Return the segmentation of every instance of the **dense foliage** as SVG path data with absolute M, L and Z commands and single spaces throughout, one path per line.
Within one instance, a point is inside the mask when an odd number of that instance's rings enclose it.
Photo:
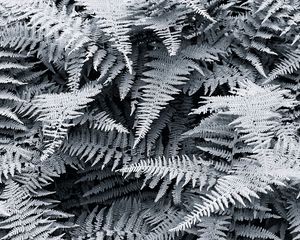
M 181 239 L 185 240 L 300 239 L 300 141 L 299 137 L 300 49 L 300 1 L 293 0 L 58 0 L 0 0 L 0 238 L 11 240 L 54 240 L 69 239 L 154 240 Z

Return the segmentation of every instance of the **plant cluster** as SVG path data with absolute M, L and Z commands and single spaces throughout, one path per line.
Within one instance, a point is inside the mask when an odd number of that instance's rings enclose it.
M 0 239 L 15 240 L 181 240 L 240 240 L 254 239 L 293 240 L 300 239 L 300 107 L 300 0 L 294 0 L 29 0 L 0 0 Z

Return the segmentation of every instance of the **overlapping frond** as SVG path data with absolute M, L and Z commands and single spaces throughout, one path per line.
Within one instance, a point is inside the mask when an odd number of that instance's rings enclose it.
M 240 84 L 240 88 L 236 88 L 231 92 L 236 96 L 214 97 L 205 97 L 206 101 L 204 101 L 205 105 L 193 111 L 198 114 L 217 111 L 219 114 L 237 116 L 230 124 L 243 135 L 243 138 L 247 144 L 254 145 L 258 148 L 262 146 L 269 146 L 271 139 L 280 123 L 280 113 L 275 110 L 282 108 L 289 108 L 293 107 L 295 103 L 293 99 L 290 99 L 286 90 L 282 90 L 275 86 L 261 87 L 249 81 L 246 81 Z
M 200 237 L 197 239 L 200 240 L 212 239 L 221 240 L 226 240 L 226 233 L 228 230 L 229 221 L 229 217 L 225 216 L 221 216 L 215 217 L 211 216 L 203 219 L 202 222 L 197 225 L 200 229 L 198 230 Z
M 139 104 L 137 111 L 137 117 L 136 130 L 137 128 L 136 137 L 137 137 L 134 145 L 137 145 L 145 136 L 154 120 L 157 119 L 161 110 L 165 108 L 170 101 L 174 99 L 173 95 L 178 94 L 180 91 L 179 87 L 187 82 L 188 80 L 187 76 L 194 70 L 199 68 L 197 64 L 192 60 L 184 55 L 169 56 L 169 54 L 163 51 L 163 49 L 158 50 L 153 50 L 149 55 L 153 60 L 145 65 L 152 69 L 145 72 L 144 71 L 142 81 L 146 84 L 142 87 L 143 91 L 141 98 L 143 100 Z
M 98 86 L 88 85 L 83 88 L 74 92 L 70 93 L 50 94 L 41 95 L 37 96 L 33 103 L 33 116 L 37 115 L 37 121 L 41 121 L 43 125 L 43 130 L 44 136 L 49 139 L 45 139 L 46 146 L 44 152 L 42 159 L 45 159 L 54 153 L 55 149 L 59 147 L 62 143 L 67 133 L 69 127 L 73 125 L 71 120 L 78 118 L 82 114 L 80 110 L 86 107 L 87 104 L 93 101 L 92 97 L 96 96 L 101 90 L 101 85 Z
M 110 41 L 113 41 L 113 46 L 117 48 L 124 56 L 126 63 L 130 73 L 132 73 L 132 62 L 129 57 L 131 53 L 132 49 L 131 44 L 129 37 L 129 32 L 131 29 L 132 22 L 132 18 L 131 13 L 129 9 L 130 0 L 123 0 L 116 2 L 115 1 L 103 0 L 99 1 L 91 0 L 86 1 L 78 0 L 76 2 L 81 5 L 85 6 L 89 12 L 94 13 L 97 19 L 97 22 L 102 31 L 106 33 L 110 37 Z
M 211 162 L 206 162 L 200 158 L 194 157 L 183 156 L 181 157 L 178 156 L 167 159 L 164 157 L 160 157 L 157 159 L 150 159 L 146 161 L 142 161 L 138 163 L 132 165 L 126 166 L 119 170 L 122 173 L 144 173 L 147 179 L 151 177 L 166 178 L 170 180 L 176 179 L 176 184 L 179 184 L 179 182 L 183 181 L 183 186 L 190 182 L 191 182 L 193 186 L 200 186 L 200 190 L 206 185 L 209 180 L 209 178 L 214 170 L 214 164 Z
M 55 219 L 60 218 L 67 218 L 69 215 L 59 211 L 50 210 L 51 205 L 55 204 L 49 200 L 44 201 L 38 196 L 31 196 L 27 189 L 18 183 L 10 179 L 6 184 L 6 187 L 1 195 L 1 199 L 5 200 L 5 205 L 8 215 L 5 219 L 0 221 L 0 229 L 4 229 L 8 231 L 6 235 L 0 239 L 30 239 L 34 238 L 39 239 L 45 239 L 54 240 L 63 239 L 63 235 L 57 234 L 55 232 L 62 227 L 55 223 Z M 52 193 L 50 192 L 41 192 L 41 196 L 46 196 Z
M 299 239 L 300 226 L 298 201 L 300 184 L 299 91 L 299 78 L 300 0 L 249 0 L 245 1 L 195 0 L 30 0 L 0 0 L 0 238 L 12 240 L 108 239 L 173 240 Z

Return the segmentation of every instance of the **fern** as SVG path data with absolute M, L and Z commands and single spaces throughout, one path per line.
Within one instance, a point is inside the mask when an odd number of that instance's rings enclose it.
M 242 175 L 228 175 L 220 178 L 214 190 L 209 194 L 203 198 L 203 203 L 195 205 L 194 211 L 189 214 L 182 223 L 178 224 L 175 228 L 171 229 L 174 231 L 183 230 L 190 227 L 198 221 L 201 221 L 201 217 L 210 216 L 211 212 L 216 212 L 228 208 L 229 204 L 235 204 L 236 201 L 244 205 L 245 205 L 242 197 L 246 198 L 249 200 L 254 197 L 255 198 L 259 198 L 256 192 L 261 192 L 266 193 L 268 189 L 270 191 L 271 189 L 269 185 L 272 182 L 266 178 L 262 181 L 259 180 L 263 179 L 263 173 L 259 173 L 257 168 L 252 170 L 256 171 L 256 175 L 261 175 L 255 179 L 249 179 L 246 175 L 246 173 L 239 173 Z
M 121 123 L 117 123 L 115 120 L 110 118 L 109 114 L 104 111 L 95 114 L 91 114 L 87 116 L 84 116 L 79 123 L 82 125 L 87 121 L 89 122 L 89 124 L 90 128 L 91 128 L 103 131 L 111 131 L 116 130 L 120 133 L 128 133 L 128 131 Z
M 278 109 L 284 107 L 288 108 L 293 106 L 294 103 L 292 99 L 285 98 L 284 95 L 286 94 L 285 90 L 277 89 L 273 87 L 266 88 L 262 88 L 253 83 L 247 81 L 241 84 L 241 90 L 237 89 L 232 92 L 236 94 L 236 96 L 220 97 L 209 97 L 206 105 L 203 106 L 194 111 L 194 113 L 205 113 L 209 111 L 216 111 L 221 110 L 222 114 L 226 114 L 240 116 L 230 123 L 230 124 L 243 134 L 243 138 L 247 144 L 254 145 L 258 148 L 261 146 L 270 144 L 271 139 L 270 134 L 275 131 L 278 124 L 276 119 L 281 116 L 275 111 Z M 251 108 L 256 105 L 253 112 L 253 114 Z M 259 109 L 262 109 L 262 114 L 260 114 Z
M 92 0 L 84 1 L 78 0 L 77 3 L 86 6 L 87 10 L 95 14 L 98 19 L 97 21 L 102 31 L 103 31 L 110 37 L 110 41 L 112 41 L 114 46 L 123 54 L 128 68 L 130 73 L 132 73 L 132 63 L 128 56 L 131 54 L 131 45 L 128 33 L 132 24 L 132 20 L 130 18 L 130 12 L 128 7 L 129 1 L 127 0 L 123 0 L 117 3 L 106 0 L 96 2 Z
M 143 93 L 141 97 L 143 101 L 139 104 L 138 111 L 136 140 L 134 145 L 137 145 L 145 136 L 147 132 L 148 132 L 153 121 L 158 118 L 160 111 L 165 108 L 169 101 L 174 99 L 171 95 L 177 94 L 181 91 L 176 87 L 184 84 L 189 79 L 184 75 L 189 75 L 191 71 L 198 68 L 195 62 L 183 56 L 169 56 L 166 52 L 162 56 L 161 51 L 155 50 L 151 52 L 150 57 L 154 59 L 146 65 L 153 69 L 142 74 L 146 77 L 142 79 L 146 84 L 143 88 Z M 155 91 L 155 95 L 151 94 Z
M 139 214 L 138 212 L 141 208 L 140 204 L 136 200 L 129 199 L 123 203 L 123 208 L 127 214 L 123 214 L 121 210 L 122 205 L 119 203 L 114 204 L 109 208 L 103 208 L 98 211 L 98 207 L 94 208 L 92 212 L 88 214 L 84 214 L 79 217 L 76 223 L 79 225 L 84 225 L 82 229 L 72 233 L 74 239 L 85 239 L 87 236 L 91 239 L 96 239 L 101 237 L 108 236 L 112 237 L 116 239 L 121 239 L 125 237 L 132 239 L 140 239 L 147 234 L 147 229 L 144 222 L 142 218 L 141 211 Z M 121 217 L 114 219 L 116 215 Z
M 147 25 L 143 28 L 153 30 L 159 37 L 163 39 L 163 43 L 166 47 L 170 56 L 172 56 L 176 55 L 176 54 L 179 49 L 181 44 L 180 37 L 183 26 L 184 15 L 184 10 L 180 10 L 183 11 L 183 12 L 175 12 L 165 13 L 164 15 L 140 19 L 140 23 L 138 22 L 135 24 L 140 25 Z
M 212 167 L 212 163 L 204 162 L 201 158 L 197 159 L 195 156 L 191 158 L 187 156 L 182 156 L 182 158 L 174 158 L 167 159 L 164 157 L 156 159 L 151 159 L 147 161 L 143 161 L 139 163 L 126 167 L 126 166 L 119 170 L 122 173 L 130 173 L 134 172 L 139 173 L 144 173 L 148 176 L 156 176 L 160 178 L 164 178 L 166 177 L 170 180 L 176 179 L 176 184 L 179 184 L 180 181 L 183 181 L 183 186 L 190 182 L 191 182 L 194 187 L 197 185 L 202 189 L 206 185 L 211 171 L 213 171 Z
M 86 161 L 92 161 L 94 165 L 101 161 L 103 165 L 103 169 L 110 161 L 114 160 L 114 169 L 118 166 L 122 158 L 126 158 L 126 153 L 122 152 L 124 147 L 125 149 L 128 139 L 125 134 L 117 134 L 113 132 L 104 133 L 95 131 L 85 130 L 87 131 L 75 132 L 70 135 L 68 141 L 64 143 L 62 147 L 63 151 L 68 152 L 71 156 L 75 155 Z
M 20 240 L 31 239 L 141 239 L 145 240 L 244 239 L 299 239 L 299 174 L 300 170 L 299 129 L 299 44 L 300 0 L 248 1 L 188 0 L 74 0 L 0 0 L 0 225 L 0 239 Z
M 73 93 L 50 94 L 46 95 L 40 95 L 34 100 L 33 104 L 34 115 L 38 115 L 37 121 L 41 121 L 43 124 L 43 134 L 50 139 L 46 140 L 46 145 L 42 159 L 45 159 L 55 152 L 53 151 L 59 147 L 62 143 L 67 133 L 68 128 L 73 125 L 69 122 L 82 114 L 78 110 L 85 108 L 86 104 L 92 101 L 91 97 L 92 97 L 98 94 L 101 88 L 101 86 L 94 87 L 90 85 L 84 88 Z
M 196 13 L 211 21 L 211 22 L 215 22 L 215 21 L 207 12 L 204 7 L 201 3 L 200 1 L 196 0 L 189 1 L 185 0 L 179 0 L 179 2 L 194 10 Z
M 297 50 L 293 51 L 293 52 L 286 54 L 286 58 L 279 63 L 270 73 L 266 82 L 269 82 L 280 76 L 288 74 L 292 74 L 294 72 L 299 69 L 299 51 Z
M 32 153 L 27 149 L 21 146 L 16 144 L 14 145 L 5 144 L 1 144 L 0 146 L 1 152 L 1 166 L 0 170 L 1 176 L 3 175 L 6 179 L 10 176 L 14 176 L 15 172 L 19 172 L 20 173 L 22 168 L 22 164 L 23 164 L 30 161 L 32 157 Z M 2 179 L 0 178 L 0 179 L 2 183 Z
M 279 240 L 281 239 L 271 232 L 263 228 L 249 225 L 241 225 L 237 227 L 236 231 L 238 235 L 243 237 L 247 237 L 251 239 L 255 239 L 258 237 L 264 239 L 270 239 Z
M 227 225 L 229 224 L 228 219 L 228 217 L 224 216 L 220 217 L 210 217 L 202 220 L 204 221 L 200 223 L 199 222 L 198 227 L 200 227 L 199 232 L 200 238 L 197 239 L 201 240 L 208 239 L 212 239 L 225 240 L 226 238 L 226 233 L 223 231 L 228 231 L 228 229 Z
M 299 230 L 298 230 L 300 222 L 299 221 L 298 214 L 297 214 L 299 211 L 299 206 L 298 208 L 299 201 L 295 199 L 288 201 L 288 215 L 287 215 L 290 226 L 290 229 L 294 229 L 292 231 L 292 233 L 295 233 L 295 237 L 292 239 L 298 239 L 299 237 Z
M 10 179 L 7 183 L 1 198 L 6 201 L 6 207 L 9 215 L 6 219 L 1 221 L 0 228 L 8 230 L 8 233 L 1 239 L 21 239 L 19 238 L 28 239 L 32 238 L 43 239 L 63 239 L 62 236 L 64 235 L 58 235 L 54 232 L 61 227 L 55 224 L 55 218 L 63 217 L 69 217 L 68 215 L 63 213 L 52 211 L 45 211 L 44 209 L 52 205 L 51 201 L 49 202 L 45 201 L 45 203 L 37 198 L 31 197 L 27 190 L 14 181 Z M 40 193 L 43 195 L 49 195 L 49 191 L 48 193 Z

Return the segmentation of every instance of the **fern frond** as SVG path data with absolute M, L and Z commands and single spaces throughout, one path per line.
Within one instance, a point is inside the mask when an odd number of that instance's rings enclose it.
M 5 100 L 17 102 L 23 102 L 25 101 L 21 99 L 16 95 L 11 92 L 5 91 L 0 91 L 0 100 Z
M 124 184 L 124 180 L 123 178 L 119 176 L 115 176 L 114 178 L 108 178 L 101 181 L 101 183 L 95 186 L 88 191 L 84 193 L 83 197 L 88 197 L 92 195 L 98 195 L 104 192 L 112 189 L 120 185 Z
M 197 184 L 202 189 L 207 183 L 210 174 L 213 169 L 212 163 L 203 161 L 202 159 L 194 156 L 191 158 L 187 156 L 182 156 L 181 158 L 177 156 L 167 159 L 164 157 L 160 157 L 157 159 L 149 159 L 146 161 L 142 161 L 138 163 L 127 166 L 125 166 L 119 170 L 122 173 L 133 173 L 133 172 L 145 174 L 147 177 L 152 176 L 150 177 L 166 178 L 170 180 L 176 179 L 176 186 L 183 180 L 183 186 L 190 182 L 191 182 L 194 188 Z
M 32 154 L 29 150 L 29 149 L 24 148 L 15 144 L 14 145 L 10 144 L 1 144 L 0 147 L 1 156 L 0 157 L 1 161 L 0 172 L 0 182 L 2 182 L 2 174 L 7 180 L 10 176 L 14 176 L 16 171 L 20 173 L 22 168 L 22 164 L 26 163 L 27 162 L 32 159 Z
M 83 50 L 76 52 L 69 55 L 66 61 L 66 65 L 65 67 L 67 71 L 69 76 L 68 79 L 68 85 L 71 91 L 73 91 L 73 92 L 79 89 L 80 84 L 81 74 L 84 65 L 85 59 L 85 55 L 86 55 L 85 51 L 81 51 Z
M 229 204 L 235 204 L 237 201 L 244 205 L 245 204 L 242 198 L 243 197 L 247 198 L 250 202 L 252 197 L 259 198 L 256 192 L 266 192 L 266 190 L 270 190 L 270 187 L 264 182 L 258 182 L 261 180 L 257 178 L 255 183 L 250 182 L 250 180 L 245 177 L 232 175 L 228 175 L 220 178 L 214 190 L 204 198 L 202 204 L 196 204 L 194 211 L 185 217 L 184 221 L 171 230 L 174 231 L 180 231 L 190 227 L 194 224 L 199 221 L 201 222 L 202 217 L 210 216 L 212 212 L 214 212 L 228 208 Z
M 226 240 L 226 232 L 229 230 L 227 225 L 229 225 L 230 224 L 228 216 L 210 216 L 212 217 L 207 217 L 203 218 L 201 223 L 197 224 L 198 227 L 200 227 L 198 235 L 201 236 L 197 239 L 200 240 L 212 239 L 219 240 Z
M 209 45 L 207 44 L 198 44 L 196 45 L 192 45 L 185 48 L 181 51 L 181 55 L 182 54 L 188 58 L 193 59 L 199 60 L 207 62 L 211 62 L 218 61 L 219 59 L 219 55 L 222 55 L 226 53 L 222 50 L 224 49 L 219 49 L 218 47 Z
M 48 211 L 52 204 L 43 201 L 38 197 L 32 197 L 26 189 L 16 182 L 12 180 L 8 180 L 6 183 L 6 187 L 0 197 L 6 201 L 5 204 L 8 210 L 9 216 L 5 219 L 0 221 L 0 229 L 5 229 L 8 231 L 6 235 L 2 237 L 3 240 L 7 239 L 11 240 L 37 238 L 35 239 L 48 239 L 50 240 L 59 239 L 63 240 L 62 235 L 55 234 L 55 232 L 59 227 L 54 224 L 56 218 L 61 214 L 59 211 Z M 69 215 L 66 215 L 62 217 L 69 217 Z
M 274 55 L 278 55 L 277 53 L 273 51 L 263 43 L 258 41 L 252 41 L 251 43 L 251 47 L 259 51 Z
M 228 115 L 239 116 L 229 124 L 243 134 L 243 138 L 247 144 L 253 145 L 257 148 L 264 145 L 268 145 L 276 129 L 279 124 L 280 114 L 275 111 L 283 107 L 290 108 L 295 104 L 294 100 L 284 96 L 287 94 L 286 90 L 282 90 L 271 86 L 263 88 L 249 81 L 245 81 L 244 83 L 240 83 L 241 87 L 233 90 L 233 93 L 237 96 L 219 97 L 205 97 L 207 105 L 201 107 L 193 112 L 198 114 L 205 113 L 212 111 L 220 111 L 224 114 Z
M 126 97 L 130 90 L 134 82 L 135 74 L 131 74 L 128 72 L 121 76 L 121 79 L 119 84 L 119 88 L 120 96 L 121 100 L 122 100 Z
M 95 115 L 95 121 L 91 122 L 92 127 L 98 130 L 111 131 L 115 129 L 116 130 L 120 133 L 128 133 L 128 130 L 121 124 L 120 123 L 116 123 L 116 121 L 110 118 L 108 114 L 105 112 L 100 112 L 99 114 Z
M 270 210 L 272 209 L 265 209 L 267 210 L 262 209 L 258 209 L 254 211 L 253 210 L 253 209 L 242 206 L 244 207 L 242 209 L 238 209 L 234 211 L 234 220 L 239 221 L 249 221 L 247 222 L 257 219 L 259 219 L 261 223 L 264 219 L 280 219 L 281 217 L 275 214 L 270 213 Z M 257 201 L 252 201 L 255 202 Z
M 149 132 L 147 136 L 147 155 L 149 155 L 152 148 L 157 140 L 160 136 L 163 129 L 171 120 L 171 118 L 174 114 L 176 110 L 172 107 L 167 107 L 161 114 L 159 118 L 158 119 L 154 121 L 153 125 Z
M 129 183 L 123 184 L 106 191 L 100 194 L 91 196 L 87 198 L 82 200 L 79 205 L 96 204 L 101 204 L 116 200 L 117 199 L 128 196 L 138 196 L 142 185 L 142 181 L 130 181 Z
M 103 238 L 106 236 L 116 239 L 130 239 L 134 240 L 143 239 L 147 240 L 162 239 L 174 239 L 176 234 L 168 232 L 168 228 L 177 221 L 179 220 L 180 213 L 175 209 L 169 206 L 164 206 L 164 210 L 158 209 L 156 205 L 152 206 L 152 204 L 141 202 L 132 198 L 127 199 L 122 199 L 115 202 L 109 207 L 101 208 L 99 211 L 99 207 L 94 208 L 89 214 L 85 212 L 80 215 L 75 223 L 83 227 L 71 232 L 72 239 L 82 239 L 88 236 L 90 239 Z
M 151 208 L 146 209 L 144 216 L 145 222 L 149 224 L 150 226 L 150 230 L 148 234 L 145 239 L 147 240 L 158 239 L 177 239 L 177 235 L 180 240 L 182 236 L 176 233 L 168 231 L 170 229 L 179 222 L 182 216 L 182 212 L 175 208 L 169 204 L 168 205 L 161 203 L 157 203 Z
M 233 131 L 232 126 L 228 125 L 233 121 L 232 117 L 223 116 L 216 114 L 212 114 L 212 115 L 202 120 L 199 125 L 188 131 L 183 134 L 184 138 L 188 137 L 192 137 L 211 138 L 216 137 L 220 138 L 223 136 L 229 138 L 234 138 L 235 133 L 234 135 Z
M 11 120 L 15 121 L 20 124 L 24 124 L 23 123 L 14 112 L 10 111 L 12 110 L 8 108 L 0 108 L 0 116 L 3 117 L 7 118 Z
M 9 84 L 20 85 L 24 85 L 27 83 L 25 83 L 13 78 L 13 77 L 6 75 L 1 75 L 0 78 L 0 84 Z
M 212 93 L 216 91 L 218 86 L 220 86 L 224 84 L 228 84 L 230 88 L 236 87 L 237 83 L 239 82 L 241 77 L 243 77 L 246 79 L 250 77 L 250 71 L 248 72 L 238 68 L 234 66 L 231 66 L 225 63 L 224 63 L 221 65 L 214 64 L 213 67 L 213 71 L 205 72 L 205 76 L 201 76 L 195 72 L 195 77 L 191 78 L 191 81 L 188 83 L 189 87 L 189 95 L 193 94 L 202 87 L 203 85 L 205 94 L 211 95 Z
M 71 156 L 77 156 L 81 159 L 85 159 L 85 161 L 92 161 L 95 166 L 100 160 L 103 168 L 111 161 L 114 160 L 114 164 L 113 168 L 116 168 L 122 159 L 126 157 L 126 153 L 124 152 L 128 139 L 126 135 L 121 133 L 111 132 L 106 133 L 98 131 L 92 130 L 83 129 L 82 131 L 75 132 L 68 137 L 68 141 L 63 143 L 62 149 L 64 152 L 68 152 Z
M 103 49 L 98 49 L 95 53 L 93 57 L 93 66 L 94 70 L 97 70 L 99 66 L 104 59 L 107 55 L 107 51 Z
M 196 13 L 209 20 L 214 23 L 215 22 L 216 22 L 207 12 L 203 5 L 202 5 L 201 1 L 197 0 L 178 0 L 180 3 L 185 5 L 189 8 L 193 9 Z
M 33 29 L 29 28 L 26 24 L 22 23 L 19 23 L 13 26 L 5 26 L 2 30 L 0 36 L 0 45 L 3 47 L 9 47 L 22 51 L 27 48 L 29 48 L 33 53 L 38 44 L 42 41 L 43 37 L 41 34 Z M 40 52 L 44 51 L 44 46 L 40 46 L 39 50 Z
M 93 113 L 88 115 L 89 116 L 84 116 L 79 123 L 80 124 L 82 125 L 88 121 L 89 123 L 89 127 L 95 129 L 108 132 L 109 131 L 117 130 L 119 133 L 129 133 L 129 132 L 121 123 L 117 123 L 116 120 L 112 119 L 108 113 L 104 111 L 101 111 L 101 112 L 94 114 Z M 77 121 L 74 122 L 77 123 Z
M 38 115 L 37 121 L 41 121 L 43 124 L 43 131 L 44 135 L 49 139 L 46 142 L 46 148 L 42 157 L 43 160 L 47 158 L 54 153 L 55 149 L 59 147 L 62 143 L 67 133 L 69 127 L 72 126 L 71 120 L 75 119 L 81 115 L 80 110 L 84 108 L 88 103 L 93 101 L 92 97 L 98 94 L 101 90 L 101 85 L 96 86 L 88 85 L 79 90 L 70 93 L 50 94 L 40 95 L 33 100 L 34 108 L 35 108 L 33 116 Z
M 236 227 L 236 234 L 239 236 L 246 237 L 252 239 L 258 239 L 256 238 L 267 239 L 279 240 L 282 239 L 278 237 L 274 234 L 266 229 L 265 229 L 261 227 L 250 225 L 239 225 L 237 226 Z
M 27 58 L 28 56 L 23 54 L 11 52 L 12 51 L 6 51 L 2 50 L 1 52 L 0 50 L 0 58 L 11 58 L 15 59 L 20 58 Z
M 163 41 L 163 43 L 166 47 L 170 56 L 175 56 L 179 49 L 181 44 L 181 32 L 184 25 L 185 12 L 183 9 L 180 11 L 173 11 L 167 12 L 160 16 L 149 17 L 140 19 L 138 22 L 134 24 L 145 26 L 144 29 L 150 29 L 154 31 Z
M 43 1 L 39 1 L 39 5 L 35 8 L 35 12 L 31 11 L 30 21 L 28 25 L 31 29 L 35 29 L 36 31 L 41 33 L 48 41 L 54 38 L 58 45 L 56 49 L 60 52 L 67 50 L 69 54 L 77 50 L 86 43 L 90 41 L 90 39 L 88 35 L 88 31 L 85 24 L 79 15 L 73 10 L 69 15 L 64 8 L 60 11 L 57 8 L 54 3 Z M 54 63 L 56 60 L 54 57 Z
M 117 2 L 112 2 L 108 0 L 103 0 L 99 1 L 91 0 L 86 1 L 80 0 L 75 1 L 81 5 L 86 6 L 87 10 L 92 13 L 95 13 L 95 15 L 99 20 L 97 21 L 102 31 L 104 31 L 113 43 L 112 45 L 118 49 L 124 56 L 125 61 L 129 71 L 129 73 L 132 73 L 132 62 L 128 57 L 131 53 L 132 49 L 131 44 L 129 40 L 129 32 L 133 23 L 131 17 L 131 13 L 129 9 L 129 0 L 124 0 Z
M 165 52 L 160 49 L 152 51 L 149 55 L 153 60 L 146 65 L 152 69 L 144 73 L 143 72 L 144 78 L 141 80 L 147 84 L 142 87 L 143 92 L 141 97 L 143 101 L 139 103 L 136 127 L 136 139 L 134 145 L 135 146 L 144 138 L 147 132 L 148 132 L 153 121 L 158 118 L 161 110 L 164 109 L 169 102 L 174 99 L 172 95 L 180 93 L 180 91 L 177 87 L 184 84 L 189 79 L 185 76 L 190 74 L 197 66 L 193 61 L 181 55 L 170 56 Z
M 300 211 L 300 207 L 299 200 L 297 199 L 290 199 L 292 200 L 288 200 L 288 206 L 287 219 L 289 223 L 290 227 L 288 228 L 292 229 L 291 233 L 295 234 L 295 237 L 292 239 L 296 239 L 295 240 L 300 238 L 300 229 L 299 231 L 300 221 L 299 217 Z
M 264 82 L 266 83 L 270 82 L 277 78 L 279 76 L 280 76 L 293 73 L 300 68 L 300 52 L 298 49 L 294 51 L 286 54 L 285 55 L 286 58 L 276 65 L 276 67 L 272 70 L 268 76 L 267 80 Z
M 25 66 L 21 64 L 17 63 L 7 62 L 4 62 L 0 63 L 0 70 L 7 70 L 11 69 L 24 70 L 29 68 L 29 66 Z
M 273 4 L 271 3 L 275 1 L 273 0 L 268 0 L 263 2 L 262 2 L 260 6 L 258 8 L 256 12 L 257 13 L 263 10 L 269 6 L 271 4 Z
M 246 59 L 253 65 L 260 74 L 266 78 L 267 78 L 267 75 L 266 75 L 262 65 L 261 61 L 258 56 L 253 53 L 248 52 L 246 55 Z

